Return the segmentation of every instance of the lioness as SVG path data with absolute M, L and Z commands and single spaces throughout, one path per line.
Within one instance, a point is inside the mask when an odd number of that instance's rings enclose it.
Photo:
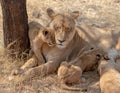
M 99 45 L 98 43 L 102 42 L 98 40 L 100 36 L 101 33 L 101 37 L 103 35 L 100 30 L 95 29 L 95 30 L 86 29 L 84 30 L 84 27 L 77 27 L 76 24 L 75 19 L 77 19 L 79 15 L 79 12 L 77 11 L 73 12 L 69 14 L 62 14 L 56 13 L 51 9 L 47 9 L 47 12 L 50 18 L 51 18 L 51 23 L 50 21 L 49 26 L 54 32 L 55 36 L 56 46 L 51 47 L 46 44 L 43 44 L 42 49 L 42 53 L 46 61 L 46 63 L 37 67 L 32 68 L 25 73 L 24 74 L 25 77 L 33 77 L 35 75 L 41 75 L 43 73 L 44 75 L 55 72 L 58 68 L 59 67 L 61 62 L 66 60 L 66 59 L 69 55 L 69 62 L 74 59 L 75 59 L 78 54 L 84 46 L 88 46 L 91 47 L 91 45 L 95 46 Z M 99 36 L 95 38 L 95 39 L 97 43 L 94 44 L 94 40 L 93 38 L 95 35 L 99 35 Z M 90 35 L 94 35 L 92 37 L 90 36 L 86 36 L 89 35 L 85 32 L 85 35 L 82 34 L 84 33 L 82 32 L 87 31 Z M 102 45 L 103 49 L 105 45 Z M 98 34 L 94 34 L 96 33 L 101 32 Z M 108 40 L 109 42 L 109 39 Z
M 58 78 L 59 78 L 61 82 L 61 86 L 63 89 L 74 90 L 82 90 L 79 88 L 72 88 L 65 85 L 67 83 L 76 83 L 80 80 L 81 74 L 82 76 L 83 71 L 93 70 L 93 69 L 100 59 L 101 58 L 100 51 L 99 49 L 91 49 L 93 50 L 89 50 L 84 52 L 74 60 L 69 63 L 67 62 L 62 62 L 61 65 L 58 70 Z
M 100 74 L 100 85 L 101 93 L 119 93 L 120 91 L 120 74 L 115 68 L 115 62 L 113 60 L 109 60 L 107 61 L 102 59 L 100 62 L 98 69 Z
M 75 30 L 75 20 L 79 15 L 79 13 L 78 12 L 74 12 L 69 15 L 60 14 L 56 15 L 56 17 L 51 20 L 54 21 L 58 22 L 59 23 L 55 25 L 65 26 L 64 27 L 64 30 L 68 33 L 66 34 L 61 34 L 67 39 L 64 42 L 66 44 L 61 47 L 61 45 L 57 44 L 56 46 L 50 47 L 47 43 L 43 44 L 42 49 L 42 53 L 46 61 L 46 63 L 42 65 L 29 69 L 28 71 L 24 73 L 22 77 L 25 78 L 30 77 L 28 78 L 33 77 L 36 75 L 40 75 L 42 74 L 44 75 L 55 72 L 58 68 L 59 67 L 61 62 L 66 60 L 67 57 L 70 56 L 70 60 L 73 59 L 74 59 L 81 49 L 82 48 L 84 47 L 84 44 L 81 42 L 82 40 L 79 36 Z M 52 16 L 49 14 L 51 14 L 51 10 L 48 9 L 48 15 Z M 59 33 L 60 32 L 56 30 L 51 28 L 52 27 L 49 27 L 53 30 Z M 65 25 L 62 25 L 63 23 L 60 22 L 63 22 L 64 20 L 64 24 Z M 56 33 L 55 36 L 56 37 L 57 37 Z M 62 43 L 63 43 L 63 42 L 59 41 Z M 64 32 L 63 30 L 62 32 Z M 56 39 L 55 40 L 56 42 Z

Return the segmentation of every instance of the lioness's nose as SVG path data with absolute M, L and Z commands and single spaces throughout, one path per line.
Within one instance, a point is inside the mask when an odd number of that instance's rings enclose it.
M 66 40 L 57 40 L 61 43 L 62 43 Z

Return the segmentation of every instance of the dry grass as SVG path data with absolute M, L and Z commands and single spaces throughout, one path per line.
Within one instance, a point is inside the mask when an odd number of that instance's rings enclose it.
M 49 19 L 47 15 L 46 14 L 46 9 L 50 7 L 54 9 L 57 12 L 63 12 L 80 11 L 81 14 L 78 20 L 77 19 L 78 24 L 84 23 L 86 24 L 95 26 L 100 27 L 107 27 L 112 29 L 116 31 L 120 31 L 120 0 L 27 0 L 27 9 L 28 13 L 29 21 L 35 20 L 39 22 L 44 25 L 46 25 L 49 21 Z M 9 82 L 8 77 L 10 74 L 11 70 L 18 67 L 24 63 L 23 61 L 19 60 L 18 59 L 14 60 L 3 54 L 4 48 L 3 49 L 3 45 L 2 18 L 2 13 L 0 8 L 0 23 L 1 21 L 0 28 L 0 93 L 47 93 L 45 92 L 54 93 L 79 93 L 81 92 L 77 92 L 61 90 L 59 87 L 59 82 L 58 84 L 57 76 L 53 74 L 54 75 L 48 75 L 47 77 L 41 78 L 39 77 L 29 81 L 19 84 L 16 85 L 15 82 L 10 81 Z M 76 84 L 75 86 L 80 87 L 88 87 L 88 92 L 85 93 L 100 93 L 98 83 L 99 77 L 96 71 L 92 71 L 94 72 L 86 72 L 83 76 L 86 80 L 85 82 Z M 40 17 L 36 17 L 36 15 L 40 15 Z

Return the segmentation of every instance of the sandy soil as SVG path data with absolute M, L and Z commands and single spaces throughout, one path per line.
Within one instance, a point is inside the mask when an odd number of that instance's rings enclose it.
M 44 25 L 46 25 L 49 21 L 49 19 L 47 15 L 46 14 L 46 9 L 50 7 L 54 9 L 57 12 L 63 12 L 80 11 L 80 16 L 77 21 L 78 24 L 80 24 L 84 23 L 90 25 L 99 27 L 112 29 L 114 31 L 119 31 L 120 33 L 120 0 L 27 0 L 27 9 L 29 20 L 29 22 L 33 20 L 35 20 L 39 22 Z M 3 45 L 3 38 L 2 19 L 2 12 L 0 8 L 0 11 L 0 56 L 0 93 L 48 93 L 81 93 L 83 92 L 69 91 L 63 90 L 59 88 L 59 85 L 56 73 L 52 74 L 42 78 L 41 77 L 37 77 L 23 83 L 17 84 L 14 82 L 8 80 L 8 78 L 10 75 L 12 69 L 20 67 L 25 61 L 18 59 L 13 60 L 3 53 L 4 50 Z M 71 85 L 77 87 L 81 87 L 81 88 L 85 87 L 89 90 L 88 91 L 84 93 L 100 93 L 99 82 L 99 76 L 97 73 L 97 71 L 92 71 L 88 72 L 85 72 L 82 77 L 83 79 L 84 77 L 84 82 L 78 82 L 78 84 Z

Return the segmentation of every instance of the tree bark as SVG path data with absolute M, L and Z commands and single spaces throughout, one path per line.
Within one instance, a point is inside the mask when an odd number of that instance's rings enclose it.
M 14 50 L 15 52 L 19 54 L 23 52 L 27 49 L 29 49 L 30 45 L 28 35 L 28 18 L 26 8 L 26 0 L 1 0 L 2 11 L 3 15 L 3 24 L 4 40 L 4 44 L 5 48 L 9 48 L 10 50 Z

